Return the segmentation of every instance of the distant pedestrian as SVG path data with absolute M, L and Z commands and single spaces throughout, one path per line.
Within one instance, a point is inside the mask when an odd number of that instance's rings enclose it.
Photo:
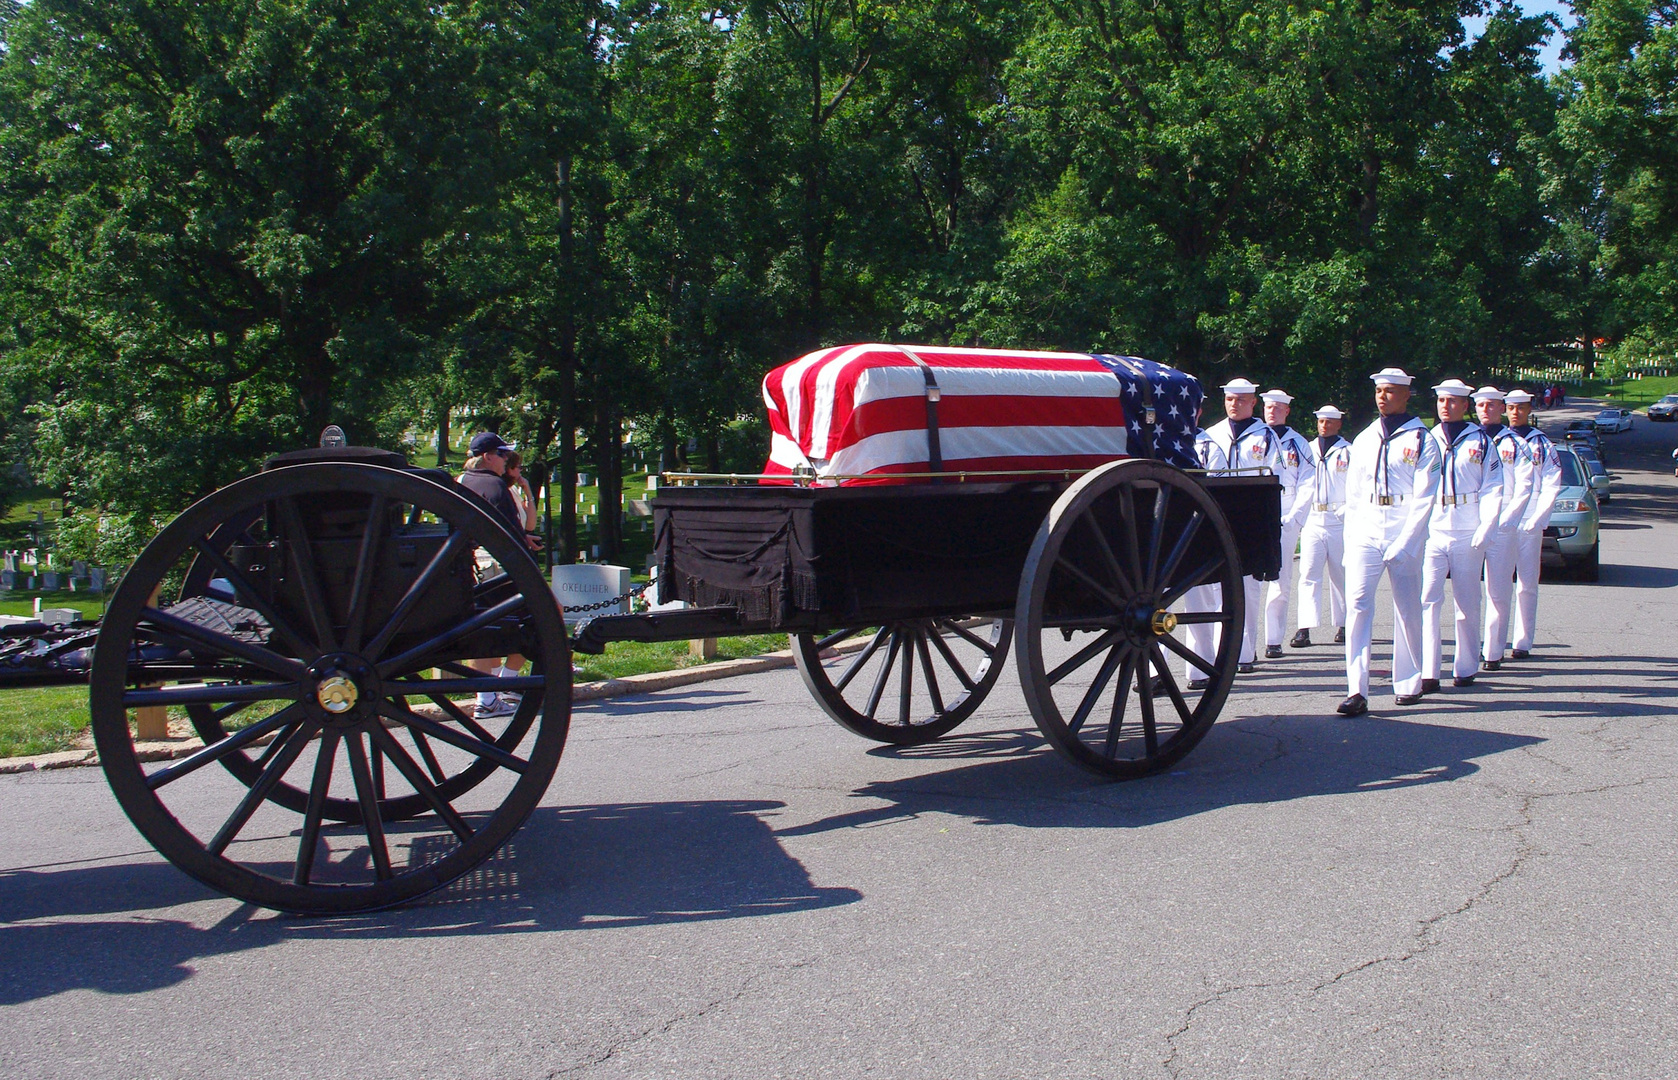
M 523 539 L 527 547 L 534 550 L 536 545 L 535 537 L 528 535 L 524 512 L 513 495 L 507 477 L 507 463 L 516 448 L 494 432 L 483 432 L 474 436 L 469 445 L 471 456 L 459 480 L 461 485 L 484 499 L 501 518 L 510 532 Z M 481 691 L 477 694 L 476 719 L 510 716 L 516 712 L 522 698 L 518 693 Z M 503 658 L 479 658 L 467 663 L 476 670 L 503 678 L 521 675 L 526 659 L 517 653 Z M 504 569 L 485 553 L 479 552 L 479 573 L 487 579 L 502 573 Z

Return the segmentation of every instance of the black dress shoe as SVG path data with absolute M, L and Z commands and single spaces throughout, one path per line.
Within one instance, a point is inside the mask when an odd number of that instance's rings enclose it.
M 1297 649 L 1310 647 L 1312 643 L 1310 637 L 1308 629 L 1300 628 L 1290 641 L 1290 646 Z
M 1486 660 L 1482 664 L 1482 671 L 1498 671 L 1501 667 L 1501 661 Z
M 1475 681 L 1475 676 L 1469 676 L 1465 677 L 1457 677 L 1453 678 L 1453 687 L 1460 688 L 1474 685 Z
M 1516 649 L 1512 651 L 1510 655 L 1513 660 L 1522 660 L 1527 659 L 1530 655 L 1529 650 Z
M 1280 645 L 1267 645 L 1264 654 L 1266 659 L 1276 659 L 1283 657 L 1283 651 Z
M 1210 679 L 1199 678 L 1197 679 L 1190 679 L 1187 684 L 1188 689 L 1195 691 L 1203 690 L 1210 685 Z
M 1423 694 L 1410 694 L 1408 695 L 1399 695 L 1395 697 L 1395 703 L 1399 705 L 1411 705 L 1420 703 L 1423 699 Z
M 1440 688 L 1440 680 L 1436 679 L 1424 679 L 1422 681 L 1422 694 L 1438 692 Z M 1421 695 L 1414 695 L 1419 700 Z
M 1335 644 L 1345 644 L 1345 629 L 1343 626 L 1338 628 L 1333 640 Z
M 1247 662 L 1238 664 L 1238 673 L 1245 674 L 1253 674 L 1256 670 L 1256 665 L 1252 662 Z
M 1345 699 L 1337 708 L 1337 712 L 1343 716 L 1349 717 L 1361 715 L 1367 712 L 1367 702 L 1364 696 L 1360 694 L 1354 694 Z

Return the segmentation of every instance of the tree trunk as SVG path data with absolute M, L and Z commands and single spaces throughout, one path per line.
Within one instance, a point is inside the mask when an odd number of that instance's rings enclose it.
M 436 467 L 445 468 L 449 462 L 450 428 L 450 406 L 445 400 L 439 399 L 435 404 L 435 413 L 437 437 L 436 450 Z
M 601 561 L 616 562 L 622 556 L 622 462 L 621 458 L 622 424 L 615 408 L 603 392 L 597 392 L 595 442 L 597 452 L 598 484 L 598 537 Z
M 573 299 L 568 296 L 564 299 L 561 320 L 558 363 L 559 383 L 559 474 L 561 505 L 559 535 L 555 543 L 554 562 L 569 564 L 577 562 L 577 498 L 576 407 L 577 379 L 576 334 Z M 572 199 L 571 194 L 571 159 L 563 156 L 556 165 L 558 223 L 562 270 L 567 281 L 575 281 Z

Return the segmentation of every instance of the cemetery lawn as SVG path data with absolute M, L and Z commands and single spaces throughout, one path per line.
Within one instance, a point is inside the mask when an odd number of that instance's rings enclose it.
M 12 590 L 0 594 L 0 615 L 32 616 L 34 611 L 34 598 L 40 597 L 43 608 L 68 608 L 80 610 L 84 619 L 97 619 L 103 614 L 106 596 L 88 591 L 73 592 L 62 590 L 53 592 Z
M 657 643 L 615 642 L 609 644 L 605 653 L 599 656 L 573 654 L 577 682 L 594 681 L 698 666 L 707 662 L 691 654 L 688 641 Z M 739 659 L 787 649 L 790 641 L 784 633 L 718 639 L 717 660 Z

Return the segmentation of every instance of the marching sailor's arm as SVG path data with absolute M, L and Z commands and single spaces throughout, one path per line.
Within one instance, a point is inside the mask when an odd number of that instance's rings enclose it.
M 1284 517 L 1284 527 L 1297 527 L 1302 526 L 1312 507 L 1315 497 L 1315 480 L 1317 468 L 1309 448 L 1309 446 L 1296 446 L 1300 458 L 1293 503 Z
M 1513 464 L 1504 464 L 1506 481 L 1512 478 L 1512 484 L 1505 490 L 1513 492 L 1505 499 L 1501 510 L 1498 527 L 1505 530 L 1519 525 L 1532 498 L 1536 479 L 1534 468 L 1529 452 L 1516 451 Z
M 1542 453 L 1542 458 L 1534 461 L 1534 492 L 1530 509 L 1530 520 L 1525 529 L 1529 534 L 1541 532 L 1547 524 L 1561 487 L 1562 476 L 1557 451 L 1551 446 L 1540 446 L 1533 456 L 1538 459 L 1538 453 Z
M 1493 532 L 1498 526 L 1504 493 L 1503 471 L 1501 459 L 1496 447 L 1490 440 L 1486 440 L 1484 464 L 1478 504 L 1479 512 L 1479 524 L 1471 541 L 1473 548 L 1480 549 L 1486 546 Z
M 1407 500 L 1408 514 L 1401 533 L 1385 551 L 1383 560 L 1391 561 L 1408 549 L 1425 533 L 1431 514 L 1433 501 L 1439 487 L 1441 458 L 1437 441 L 1424 432 L 1413 476 L 1412 487 Z

